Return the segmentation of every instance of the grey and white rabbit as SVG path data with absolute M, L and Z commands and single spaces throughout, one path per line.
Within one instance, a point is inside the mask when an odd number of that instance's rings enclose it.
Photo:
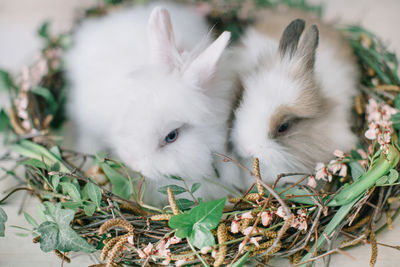
M 359 79 L 358 69 L 351 48 L 337 31 L 306 13 L 292 10 L 286 11 L 266 10 L 258 13 L 253 26 L 248 29 L 237 50 L 238 70 L 244 90 L 242 99 L 236 111 L 231 137 L 235 152 L 251 167 L 250 160 L 254 157 L 259 157 L 262 175 L 267 181 L 273 181 L 279 173 L 292 172 L 303 172 L 312 173 L 317 163 L 328 161 L 332 156 L 335 149 L 347 151 L 355 146 L 356 138 L 350 128 L 352 99 L 356 93 L 356 85 Z M 254 182 L 252 179 L 244 179 L 247 186 Z M 305 30 L 305 20 L 313 24 Z
M 156 4 L 135 7 L 113 13 L 104 17 L 86 20 L 74 33 L 74 44 L 66 57 L 66 68 L 71 87 L 68 93 L 68 114 L 78 128 L 80 150 L 91 152 L 103 149 L 109 149 L 135 171 L 142 173 L 147 179 L 147 192 L 145 200 L 149 204 L 157 205 L 162 202 L 156 195 L 157 188 L 177 181 L 166 178 L 171 175 L 181 176 L 190 184 L 197 182 L 203 183 L 197 194 L 206 200 L 223 196 L 224 190 L 213 184 L 208 184 L 205 177 L 228 186 L 234 183 L 231 177 L 218 179 L 215 169 L 216 157 L 214 152 L 225 153 L 228 136 L 227 122 L 232 112 L 232 106 L 236 95 L 233 80 L 223 66 L 228 59 L 223 55 L 230 38 L 230 32 L 224 32 L 213 42 L 210 36 L 208 23 L 195 10 L 182 5 L 169 3 L 161 7 Z

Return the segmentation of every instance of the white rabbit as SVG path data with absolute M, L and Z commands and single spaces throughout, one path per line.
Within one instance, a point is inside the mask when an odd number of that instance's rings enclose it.
M 88 152 L 109 149 L 132 169 L 141 173 L 148 179 L 145 200 L 150 204 L 158 205 L 162 202 L 155 193 L 158 187 L 177 182 L 166 177 L 170 175 L 182 176 L 189 184 L 196 182 L 203 183 L 198 193 L 204 199 L 223 197 L 224 190 L 213 184 L 207 185 L 203 178 L 216 179 L 214 152 L 225 153 L 228 139 L 228 119 L 232 114 L 232 108 L 236 95 L 230 73 L 221 69 L 219 64 L 226 60 L 221 58 L 230 38 L 230 32 L 224 32 L 218 39 L 211 43 L 205 19 L 193 10 L 178 4 L 164 4 L 165 7 L 153 6 L 136 7 L 84 22 L 74 35 L 75 41 L 74 45 L 66 57 L 66 69 L 71 85 L 68 97 L 68 110 L 70 117 L 78 127 L 80 150 Z M 214 181 L 227 185 L 234 182 L 229 180 L 218 179 Z
M 312 173 L 317 162 L 325 162 L 332 158 L 334 149 L 348 151 L 356 144 L 356 138 L 350 128 L 352 99 L 356 93 L 356 87 L 359 77 L 356 62 L 351 48 L 335 30 L 304 13 L 296 11 L 262 11 L 256 18 L 254 26 L 249 29 L 242 40 L 242 46 L 237 49 L 237 54 L 240 77 L 244 90 L 242 100 L 236 112 L 231 137 L 235 152 L 251 167 L 250 160 L 254 157 L 259 157 L 262 177 L 271 183 L 279 173 L 297 172 Z M 302 35 L 306 23 L 302 19 L 292 20 L 300 17 L 307 18 L 308 22 L 317 23 L 309 27 Z M 247 186 L 253 183 L 253 179 L 247 179 Z M 297 177 L 288 180 L 294 181 Z

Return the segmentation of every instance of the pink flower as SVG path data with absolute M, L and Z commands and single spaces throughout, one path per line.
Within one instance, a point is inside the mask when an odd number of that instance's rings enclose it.
M 174 236 L 169 239 L 170 240 L 170 244 L 176 244 L 180 243 L 182 239 L 174 235 Z
M 251 213 L 252 212 L 248 212 L 243 214 L 242 213 L 241 218 L 246 219 L 252 219 L 253 217 Z
M 153 248 L 153 244 L 151 243 L 150 243 L 143 249 L 144 253 L 147 253 L 145 254 L 150 255 L 151 251 L 152 253 Z
M 309 176 L 308 178 L 308 182 L 307 185 L 311 187 L 312 188 L 316 188 L 317 184 L 314 176 Z
M 249 235 L 251 231 L 252 233 L 253 234 L 259 233 L 259 230 L 256 228 L 255 227 L 253 231 L 252 228 L 253 230 L 253 226 L 251 226 L 247 227 L 247 228 L 243 230 L 243 234 L 247 236 L 248 235 Z
M 239 224 L 237 220 L 233 220 L 231 224 L 231 230 L 229 230 L 233 233 L 238 233 L 239 231 Z
M 315 169 L 316 171 L 316 172 L 315 176 L 316 180 L 321 180 L 321 179 L 325 180 L 325 178 L 328 178 L 329 183 L 332 179 L 332 175 L 326 166 L 322 163 L 318 163 Z
M 364 133 L 366 134 L 364 134 L 367 139 L 372 140 L 374 140 L 378 137 L 379 131 L 380 130 L 376 127 L 374 126 L 377 124 L 372 123 L 369 125 L 369 129 Z
M 358 154 L 360 155 L 362 159 L 367 159 L 367 155 L 364 150 L 360 149 L 357 149 Z
M 270 224 L 273 218 L 272 217 L 272 213 L 269 211 L 265 211 L 261 213 L 261 218 L 263 227 L 264 226 L 266 226 Z
M 242 241 L 239 245 L 238 251 L 239 250 L 240 252 L 241 250 L 243 254 L 244 252 L 244 250 L 242 249 L 245 245 L 244 241 Z
M 162 256 L 166 257 L 170 255 L 170 250 L 166 248 L 166 244 L 165 240 L 162 240 L 156 247 L 157 251 L 160 256 Z
M 207 254 L 212 248 L 208 246 L 209 247 L 205 247 L 201 248 L 201 251 L 200 249 L 201 254 Z
M 280 217 L 285 219 L 285 221 L 287 217 L 284 211 L 283 212 L 283 208 L 281 205 L 275 212 L 276 215 Z
M 212 257 L 215 258 L 217 253 L 217 250 L 214 248 L 211 254 Z
M 169 256 L 160 264 L 163 265 L 169 265 L 171 260 L 171 257 Z
M 177 267 L 185 265 L 187 261 L 187 259 L 182 259 L 180 260 L 179 260 L 175 262 L 175 266 L 177 266 Z
M 257 247 L 259 247 L 260 246 L 258 242 L 259 241 L 263 238 L 261 237 L 251 237 L 250 239 L 250 243 L 252 243 Z
M 132 245 L 134 245 L 134 236 L 132 235 L 131 234 L 128 238 L 128 243 Z
M 347 165 L 343 164 L 341 165 L 341 169 L 338 175 L 341 177 L 343 177 L 347 176 L 347 172 L 348 168 Z
M 137 249 L 137 250 L 139 257 L 143 259 L 143 258 L 147 258 L 149 256 L 147 254 L 142 251 L 142 249 Z
M 344 152 L 340 150 L 336 149 L 334 152 L 334 154 L 337 158 L 342 159 L 345 157 Z

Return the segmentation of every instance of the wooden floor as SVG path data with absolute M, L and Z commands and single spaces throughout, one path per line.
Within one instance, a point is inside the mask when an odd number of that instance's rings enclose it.
M 53 20 L 53 31 L 64 31 L 70 27 L 73 16 L 75 10 L 93 4 L 96 0 L 0 0 L 0 68 L 18 72 L 24 64 L 28 64 L 34 60 L 37 51 L 41 44 L 35 33 L 41 22 L 46 19 Z M 331 0 L 323 1 L 326 5 L 325 19 L 332 21 L 338 19 L 344 23 L 360 23 L 372 31 L 378 33 L 389 46 L 400 55 L 400 0 Z M 52 253 L 43 253 L 40 249 L 38 244 L 33 244 L 30 237 L 20 237 L 15 234 L 24 232 L 10 227 L 11 225 L 28 226 L 23 216 L 17 214 L 25 193 L 19 192 L 7 202 L 7 205 L 2 205 L 9 217 L 6 227 L 6 238 L 0 238 L 0 266 L 4 267 L 19 266 L 39 267 L 56 266 L 61 266 L 60 260 Z M 344 255 L 336 255 L 332 257 L 332 267 L 369 266 L 369 260 L 371 249 L 369 245 L 365 245 L 346 251 L 356 259 L 354 260 Z M 400 251 L 385 247 L 378 246 L 378 260 L 375 266 L 384 267 L 391 267 L 400 266 Z M 400 219 L 394 222 L 395 229 L 391 231 L 387 230 L 377 237 L 378 242 L 394 245 L 400 245 Z M 88 255 L 80 254 L 71 254 L 72 262 L 64 266 L 87 266 L 94 263 Z M 34 199 L 26 198 L 24 210 L 36 217 L 37 203 Z M 4 195 L 3 191 L 11 186 L 13 181 L 9 179 L 0 181 L 0 198 Z M 7 98 L 0 93 L 0 107 L 7 106 Z M 320 2 L 320 0 L 314 0 L 310 2 Z M 2 154 L 2 149 L 0 145 L 0 154 Z M 0 169 L 0 176 L 4 173 Z

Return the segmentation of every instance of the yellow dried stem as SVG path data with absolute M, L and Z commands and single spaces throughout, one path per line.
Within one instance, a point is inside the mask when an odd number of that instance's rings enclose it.
M 260 182 L 261 178 L 259 164 L 259 160 L 258 158 L 254 158 L 253 161 L 253 169 L 254 173 L 257 178 L 256 181 L 256 185 L 258 190 L 259 198 L 263 196 L 264 196 L 265 190 L 261 183 Z
M 222 244 L 226 242 L 227 240 L 228 234 L 228 230 L 225 224 L 223 223 L 222 223 L 218 226 L 217 233 L 218 244 Z M 225 245 L 221 245 L 216 255 L 216 260 L 215 258 L 214 266 L 221 266 L 223 263 L 226 257 L 227 251 L 227 246 Z
M 58 257 L 62 260 L 68 263 L 72 262 L 71 261 L 69 258 L 59 251 L 59 250 L 56 249 L 52 251 L 54 251 L 54 252 L 57 256 Z
M 355 98 L 354 102 L 356 111 L 358 115 L 360 115 L 364 114 L 365 108 L 364 110 L 365 104 L 361 95 L 357 95 Z
M 172 216 L 169 214 L 156 214 L 158 215 L 154 215 L 150 217 L 151 220 L 156 221 L 160 221 L 169 220 Z
M 25 129 L 22 126 L 19 119 L 18 118 L 15 112 L 14 108 L 11 108 L 9 113 L 10 117 L 9 116 L 11 125 L 12 126 L 14 130 L 17 135 L 23 135 L 27 133 Z
M 375 265 L 377 257 L 378 251 L 376 237 L 374 232 L 372 229 L 370 236 L 371 249 L 371 253 L 370 266 L 373 267 Z
M 296 252 L 292 257 L 292 259 L 291 259 L 293 264 L 297 264 L 301 262 L 300 261 L 302 257 L 302 252 L 300 251 Z
M 108 261 L 106 265 L 106 267 L 113 267 L 115 263 L 114 262 L 114 261 L 117 256 L 117 255 L 122 249 L 124 245 L 124 244 L 128 242 L 128 236 L 130 235 L 123 235 L 125 236 L 121 236 L 121 237 L 117 242 L 109 253 Z
M 126 231 L 132 234 L 133 234 L 134 230 L 134 227 L 127 221 L 122 219 L 118 219 L 114 218 L 116 219 L 111 219 L 105 222 L 99 229 L 99 234 L 103 234 L 107 232 L 111 227 L 118 226 L 122 228 L 126 229 Z
M 371 77 L 375 76 L 376 75 L 375 71 L 371 68 L 369 68 L 371 67 L 367 68 L 367 75 Z
M 173 214 L 175 215 L 179 214 L 179 210 L 176 202 L 175 197 L 173 193 L 171 188 L 169 186 L 167 189 L 168 199 L 168 201 L 172 210 Z
M 32 239 L 33 244 L 34 243 L 38 243 L 40 240 L 40 235 L 37 236 Z
M 50 124 L 53 120 L 53 116 L 54 115 L 51 114 L 47 115 L 44 119 L 42 123 L 42 128 L 45 129 L 49 128 L 50 126 Z
M 351 233 L 360 228 L 369 222 L 370 216 L 368 216 L 363 218 L 355 224 L 349 227 L 345 228 L 344 227 L 344 231 L 349 232 Z
M 400 87 L 396 85 L 391 85 L 385 84 L 383 85 L 377 85 L 376 88 L 377 90 L 382 91 L 387 91 L 398 92 L 400 91 Z
M 393 226 L 391 214 L 389 210 L 386 211 L 387 223 L 389 230 L 393 230 Z

